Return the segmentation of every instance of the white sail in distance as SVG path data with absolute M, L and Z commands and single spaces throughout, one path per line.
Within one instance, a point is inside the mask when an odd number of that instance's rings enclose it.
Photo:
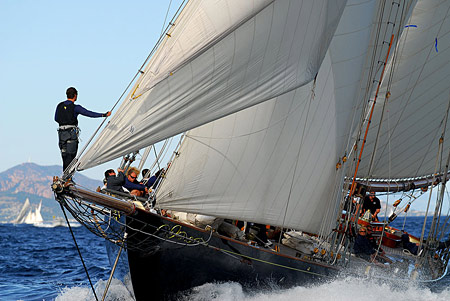
M 151 59 L 140 79 L 101 133 L 96 141 L 80 159 L 78 170 L 98 165 L 172 136 L 296 89 L 310 82 L 316 76 L 341 16 L 346 0 L 334 0 L 301 1 L 295 0 L 257 1 L 221 0 L 217 1 L 189 1 L 177 19 L 159 48 Z
M 41 200 L 38 206 L 34 211 L 30 209 L 28 213 L 23 222 L 23 223 L 30 224 L 38 224 L 43 222 L 43 218 L 40 212 L 41 210 L 42 205 L 42 201 Z
M 16 223 L 19 224 L 24 222 L 27 215 L 30 210 L 30 202 L 28 198 L 27 198 L 24 204 L 15 220 L 12 221 L 12 223 Z
M 40 202 L 36 209 L 33 210 L 30 203 L 29 199 L 27 198 L 19 214 L 16 219 L 11 222 L 18 224 L 23 224 L 21 223 L 30 224 L 38 224 L 43 222 L 43 218 L 40 211 L 41 211 L 42 205 L 42 201 L 40 201 Z

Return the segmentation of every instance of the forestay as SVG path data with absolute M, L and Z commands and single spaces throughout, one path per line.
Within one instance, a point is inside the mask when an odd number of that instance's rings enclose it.
M 313 92 L 314 83 L 293 90 L 266 102 L 189 131 L 176 159 L 172 165 L 157 197 L 158 206 L 166 208 L 299 229 L 317 234 L 329 208 L 332 212 L 335 207 L 334 190 L 339 179 L 335 166 L 348 141 L 353 111 L 358 99 L 362 75 L 367 58 L 371 54 L 369 42 L 376 12 L 376 1 L 361 0 L 348 3 L 316 80 L 316 85 Z
M 137 83 L 97 140 L 80 160 L 79 170 L 95 166 L 157 142 L 174 135 L 294 90 L 310 82 L 316 75 L 327 50 L 345 5 L 346 0 L 279 0 L 275 1 L 261 0 L 248 1 L 234 0 L 204 1 L 190 1 L 182 11 L 160 47 L 151 59 Z

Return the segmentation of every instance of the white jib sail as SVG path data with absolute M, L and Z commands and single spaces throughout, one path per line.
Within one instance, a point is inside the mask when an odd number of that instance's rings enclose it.
M 150 61 L 138 83 L 91 147 L 80 160 L 79 170 L 95 166 L 157 142 L 166 138 L 291 91 L 311 81 L 317 74 L 345 5 L 346 0 L 292 0 L 260 1 L 222 0 L 218 1 L 189 1 L 165 39 Z
M 349 1 L 316 80 L 315 97 L 311 95 L 313 82 L 266 102 L 189 131 L 177 158 L 172 165 L 157 197 L 159 207 L 288 227 L 318 233 L 328 208 L 334 206 L 333 194 L 337 172 L 335 166 L 347 142 L 350 124 L 368 51 L 376 1 Z M 349 21 L 357 19 L 357 23 Z

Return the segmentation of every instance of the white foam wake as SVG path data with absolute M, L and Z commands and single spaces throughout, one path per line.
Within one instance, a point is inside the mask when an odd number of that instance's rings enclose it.
M 91 288 L 83 286 L 76 286 L 74 287 L 69 287 L 63 288 L 59 294 L 55 299 L 55 301 L 88 301 L 95 300 L 95 298 Z M 111 283 L 108 290 L 105 300 L 114 301 L 134 301 L 134 299 L 124 284 L 120 280 L 116 279 L 112 279 Z M 101 300 L 105 290 L 107 281 L 103 280 L 99 280 L 94 286 L 98 300 Z
M 198 287 L 189 295 L 184 298 L 184 301 L 202 301 L 211 300 L 232 301 L 236 300 L 255 301 L 274 301 L 303 300 L 326 301 L 332 300 L 336 301 L 359 300 L 357 301 L 394 300 L 398 301 L 403 300 L 427 301 L 450 300 L 450 288 L 446 288 L 439 292 L 433 292 L 428 288 L 424 287 L 420 287 L 413 283 L 406 284 L 401 287 L 387 284 L 388 283 L 381 284 L 354 277 L 346 277 L 348 278 L 331 281 L 332 282 L 308 286 L 299 286 L 289 289 L 276 289 L 269 291 L 256 291 L 245 292 L 238 283 L 206 284 Z
M 333 281 L 332 282 L 308 286 L 299 286 L 289 289 L 275 289 L 268 291 L 260 291 L 256 290 L 245 291 L 240 284 L 231 282 L 215 284 L 210 283 L 197 287 L 190 293 L 184 296 L 181 300 L 186 301 L 207 301 L 211 300 L 230 301 L 242 300 L 243 301 L 295 301 L 299 300 L 330 301 L 328 300 L 339 301 L 356 300 L 360 301 L 389 300 L 439 301 L 450 300 L 450 288 L 445 288 L 436 293 L 425 287 L 420 287 L 413 283 L 397 286 L 390 285 L 386 283 L 377 283 L 358 278 L 350 277 Z M 57 301 L 66 301 L 95 300 L 92 291 L 86 287 L 73 287 L 63 289 L 55 300 Z M 133 299 L 124 285 L 118 280 L 114 279 L 109 290 L 106 300 L 123 301 L 132 301 Z M 105 286 L 106 281 L 100 280 L 96 285 L 97 297 L 101 299 Z M 149 292 L 149 300 L 151 300 L 151 292 Z

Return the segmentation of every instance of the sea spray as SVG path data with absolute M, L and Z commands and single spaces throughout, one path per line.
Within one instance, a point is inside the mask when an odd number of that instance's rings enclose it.
M 95 300 L 95 298 L 91 288 L 84 286 L 82 287 L 78 286 L 69 288 L 67 287 L 61 290 L 60 294 L 55 298 L 55 301 L 88 301 Z M 107 292 L 105 300 L 114 301 L 134 301 L 134 299 L 126 287 L 120 280 L 116 279 L 112 279 L 111 283 Z M 107 281 L 103 280 L 99 280 L 94 286 L 96 293 L 98 299 L 101 300 L 105 291 Z M 151 294 L 149 294 L 149 300 L 151 300 Z
M 261 292 L 261 291 L 244 290 L 240 284 L 230 282 L 218 284 L 207 284 L 194 288 L 189 295 L 185 295 L 181 300 L 186 301 L 204 301 L 211 300 L 232 301 L 236 300 L 251 301 L 287 301 L 291 300 L 338 301 L 356 300 L 361 301 L 371 301 L 380 299 L 387 300 L 413 300 L 417 301 L 450 300 L 450 289 L 446 288 L 439 292 L 434 292 L 428 288 L 411 282 L 400 285 L 392 285 L 387 282 L 374 281 L 356 277 L 348 277 L 324 283 L 307 286 L 297 286 L 290 289 L 279 289 Z
M 346 301 L 351 300 L 366 301 L 371 301 L 381 299 L 385 300 L 432 301 L 450 300 L 450 288 L 446 288 L 438 292 L 434 292 L 429 288 L 413 282 L 393 285 L 392 283 L 369 280 L 364 278 L 352 277 L 347 277 L 324 283 L 307 286 L 298 286 L 288 289 L 277 289 L 261 291 L 244 289 L 240 284 L 232 282 L 220 283 L 208 283 L 197 287 L 179 296 L 179 301 L 207 301 L 211 300 L 230 301 L 242 300 L 243 301 L 294 301 L 303 300 L 326 301 Z M 55 300 L 58 301 L 83 301 L 93 300 L 93 295 L 91 290 L 87 287 L 64 288 Z M 114 279 L 111 286 L 106 300 L 123 301 L 130 301 L 134 300 L 130 295 L 128 291 L 120 281 Z M 95 285 L 98 298 L 102 297 L 106 281 L 101 280 Z M 148 300 L 151 300 L 152 292 L 149 291 Z

